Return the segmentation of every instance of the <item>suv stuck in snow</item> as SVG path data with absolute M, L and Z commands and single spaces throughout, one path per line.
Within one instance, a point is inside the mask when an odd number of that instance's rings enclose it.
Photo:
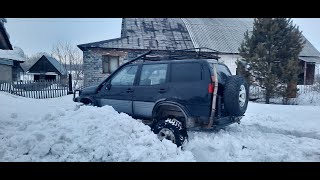
M 201 55 L 196 58 L 158 57 L 146 56 L 152 52 L 150 51 L 125 63 L 98 85 L 75 91 L 73 101 L 98 106 L 111 105 L 117 112 L 123 112 L 151 126 L 152 131 L 157 134 L 160 140 L 165 138 L 170 140 L 178 146 L 181 146 L 188 137 L 187 130 L 215 130 L 240 121 L 246 111 L 248 102 L 248 87 L 246 81 L 241 76 L 233 75 L 225 64 L 218 62 L 218 56 L 213 56 L 213 58 L 201 58 Z

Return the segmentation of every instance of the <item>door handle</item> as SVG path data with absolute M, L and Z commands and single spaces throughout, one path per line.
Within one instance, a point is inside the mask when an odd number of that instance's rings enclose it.
M 133 92 L 133 90 L 129 88 L 129 90 L 128 88 L 126 92 L 128 93 Z
M 157 92 L 162 93 L 166 92 L 166 90 L 165 89 L 161 89 Z

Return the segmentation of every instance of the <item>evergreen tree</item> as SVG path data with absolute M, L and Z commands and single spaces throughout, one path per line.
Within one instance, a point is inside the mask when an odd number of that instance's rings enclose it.
M 237 67 L 236 72 L 237 75 L 242 75 L 247 82 L 249 87 L 253 81 L 248 70 L 246 62 L 239 60 L 238 60 L 235 62 Z
M 304 43 L 301 33 L 297 27 L 293 25 L 291 19 L 281 18 L 256 18 L 254 21 L 253 31 L 249 33 L 249 31 L 246 32 L 244 40 L 239 49 L 239 52 L 243 59 L 248 65 L 250 74 L 260 87 L 264 88 L 266 92 L 265 97 L 267 105 L 270 103 L 270 99 L 275 92 L 280 92 L 284 97 L 288 98 L 294 88 L 291 88 L 293 84 L 297 82 L 297 77 L 299 72 L 299 63 L 298 56 L 302 49 Z

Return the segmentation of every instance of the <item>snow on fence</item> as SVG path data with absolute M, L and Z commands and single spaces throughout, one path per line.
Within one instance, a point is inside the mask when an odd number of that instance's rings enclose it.
M 265 96 L 265 89 L 263 89 L 260 87 L 255 85 L 251 85 L 249 89 L 249 100 L 255 101 L 255 100 L 264 98 Z M 320 92 L 320 83 L 317 82 L 312 85 L 297 85 L 297 90 L 298 95 L 302 94 L 306 94 L 314 92 Z M 273 98 L 280 97 L 280 95 L 276 93 L 271 96 Z
M 64 96 L 68 94 L 68 85 L 63 80 L 47 81 L 35 81 L 29 80 L 31 81 L 26 81 L 8 82 L 0 81 L 0 91 L 4 91 L 15 95 L 31 98 L 42 99 L 48 98 L 52 98 Z

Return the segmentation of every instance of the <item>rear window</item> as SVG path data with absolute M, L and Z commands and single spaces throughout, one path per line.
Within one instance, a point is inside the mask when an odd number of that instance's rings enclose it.
M 201 65 L 198 63 L 173 63 L 171 66 L 171 82 L 185 82 L 196 81 L 200 81 L 201 79 Z
M 230 76 L 231 74 L 227 67 L 225 65 L 219 64 L 218 63 L 217 69 L 218 73 L 223 73 L 225 75 Z

